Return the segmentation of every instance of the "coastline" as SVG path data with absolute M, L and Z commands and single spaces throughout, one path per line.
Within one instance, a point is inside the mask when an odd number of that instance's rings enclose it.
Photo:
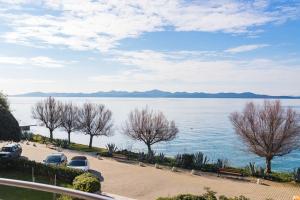
M 151 165 L 146 165 L 143 167 L 133 163 L 123 162 L 108 158 L 102 158 L 100 161 L 97 157 L 90 153 L 86 153 L 70 150 L 62 149 L 69 159 L 74 155 L 83 154 L 87 155 L 92 169 L 101 173 L 103 178 L 102 187 L 104 192 L 105 192 L 128 197 L 136 199 L 147 200 L 155 199 L 162 196 L 171 196 L 184 193 L 201 194 L 204 192 L 204 187 L 209 187 L 220 195 L 235 196 L 244 195 L 249 198 L 256 200 L 269 198 L 278 199 L 292 199 L 293 195 L 300 194 L 300 187 L 285 183 L 277 183 L 263 180 L 264 185 L 258 185 L 252 181 L 250 182 L 227 179 L 228 178 L 221 178 L 205 173 L 201 173 L 201 176 L 196 175 L 192 175 L 187 171 L 181 170 L 178 172 L 173 172 L 167 168 L 157 169 Z M 47 148 L 46 145 L 36 143 L 36 147 L 34 147 L 30 141 L 30 145 L 22 144 L 24 156 L 28 157 L 28 159 L 40 162 L 49 154 L 57 151 Z

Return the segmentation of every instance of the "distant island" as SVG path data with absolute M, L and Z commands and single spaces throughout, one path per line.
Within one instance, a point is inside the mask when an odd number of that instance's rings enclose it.
M 131 92 L 125 91 L 116 91 L 102 92 L 102 91 L 91 93 L 54 93 L 34 92 L 16 95 L 10 95 L 16 97 L 46 97 L 50 96 L 55 97 L 113 97 L 118 98 L 116 97 L 139 98 L 247 98 L 270 99 L 300 99 L 300 96 L 274 96 L 262 94 L 257 94 L 249 92 L 237 93 L 227 92 L 216 93 L 194 92 L 169 92 L 158 90 L 151 90 L 149 91 L 140 92 L 138 91 Z

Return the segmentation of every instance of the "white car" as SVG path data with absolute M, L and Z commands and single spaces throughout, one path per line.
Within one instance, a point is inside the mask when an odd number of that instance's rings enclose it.
M 88 159 L 84 156 L 75 156 L 75 158 L 74 156 L 68 164 L 67 167 L 69 168 L 81 170 L 85 172 L 89 171 L 90 167 L 89 169 L 89 164 Z

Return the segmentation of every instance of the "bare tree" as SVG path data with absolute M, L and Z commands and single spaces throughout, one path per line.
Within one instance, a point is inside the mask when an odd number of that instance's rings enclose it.
M 140 111 L 136 109 L 130 113 L 128 119 L 125 123 L 125 127 L 123 129 L 123 133 L 135 140 L 143 141 L 147 146 L 149 155 L 153 155 L 151 147 L 153 144 L 158 143 L 164 141 L 169 141 L 173 140 L 176 136 L 178 132 L 178 128 L 176 126 L 174 121 L 169 122 L 161 111 L 156 113 L 145 108 Z
M 263 106 L 254 105 L 254 103 L 248 103 L 242 113 L 238 113 L 236 112 L 231 114 L 230 119 L 235 129 L 235 131 L 242 140 L 247 146 L 249 151 L 261 157 L 264 157 L 266 161 L 266 172 L 271 174 L 271 160 L 277 156 L 283 156 L 298 148 L 300 144 L 300 134 L 299 117 L 295 111 L 289 108 L 285 109 L 282 107 L 280 101 L 269 102 L 271 101 L 265 101 Z
M 32 107 L 32 117 L 37 120 L 40 121 L 42 126 L 44 126 L 49 129 L 50 135 L 50 139 L 52 142 L 53 138 L 53 131 L 61 125 L 61 120 L 62 106 L 61 102 L 60 102 L 56 100 L 52 97 L 48 97 L 48 98 L 37 103 L 36 104 L 36 105 Z
M 113 123 L 112 122 L 112 112 L 103 105 L 98 105 L 90 103 L 85 103 L 81 109 L 79 109 L 79 114 L 78 121 L 79 129 L 85 133 L 85 134 L 90 136 L 90 138 L 89 147 L 92 148 L 93 137 L 96 136 L 96 137 L 101 136 L 111 136 Z
M 71 133 L 77 130 L 78 128 L 78 111 L 79 111 L 78 107 L 74 105 L 70 102 L 63 105 L 62 109 L 61 122 L 61 126 L 68 134 L 68 140 L 69 144 L 71 143 L 70 136 L 71 138 Z

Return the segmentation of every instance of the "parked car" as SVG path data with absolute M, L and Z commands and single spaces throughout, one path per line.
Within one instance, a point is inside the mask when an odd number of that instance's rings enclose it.
M 12 144 L 8 144 L 2 147 L 0 154 L 0 158 L 19 158 L 21 156 L 22 152 L 22 148 L 20 144 L 14 143 L 10 143 Z
M 57 165 L 55 166 L 66 165 L 67 163 L 67 157 L 62 153 L 53 153 L 53 154 L 46 156 L 48 157 L 44 160 L 43 161 L 44 164 L 49 165 Z
M 70 162 L 69 162 L 67 166 L 68 168 L 77 169 L 81 170 L 86 172 L 89 171 L 90 167 L 89 169 L 89 162 L 87 158 L 88 157 L 82 156 L 76 156 L 72 158 Z

